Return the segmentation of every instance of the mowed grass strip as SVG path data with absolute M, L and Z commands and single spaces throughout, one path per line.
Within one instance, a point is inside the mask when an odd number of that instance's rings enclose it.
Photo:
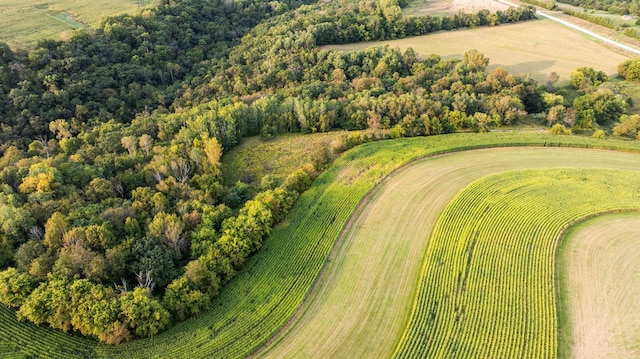
M 581 137 L 499 132 L 484 134 L 459 134 L 369 143 L 350 150 L 337 159 L 331 167 L 316 180 L 310 190 L 303 194 L 287 217 L 287 222 L 276 229 L 257 254 L 250 258 L 244 269 L 225 287 L 220 296 L 213 301 L 211 310 L 197 317 L 178 324 L 154 338 L 133 341 L 116 347 L 103 345 L 92 341 L 17 322 L 14 313 L 8 310 L 0 310 L 0 338 L 10 338 L 13 344 L 9 353 L 1 352 L 8 346 L 0 346 L 0 357 L 21 354 L 41 358 L 75 357 L 110 358 L 206 358 L 210 357 L 239 358 L 245 357 L 263 345 L 292 318 L 312 288 L 342 230 L 358 205 L 368 192 L 395 170 L 416 159 L 431 155 L 476 148 L 512 146 L 528 146 L 597 147 L 639 152 L 639 143 L 608 140 L 604 141 Z
M 396 358 L 424 358 L 428 357 L 457 358 L 556 358 L 558 347 L 555 276 L 555 254 L 559 238 L 565 228 L 584 218 L 599 213 L 640 209 L 640 171 L 626 171 L 601 168 L 597 170 L 587 169 L 537 169 L 514 171 L 488 176 L 473 183 L 459 193 L 443 212 L 435 227 L 426 249 L 422 277 L 410 322 L 396 353 Z
M 557 167 L 637 169 L 640 162 L 640 155 L 632 153 L 560 148 L 495 148 L 460 152 L 425 158 L 395 172 L 375 189 L 344 235 L 342 241 L 331 256 L 314 292 L 302 310 L 302 314 L 266 348 L 257 356 L 273 358 L 295 357 L 368 358 L 390 358 L 409 318 L 429 236 L 440 214 L 457 193 L 479 178 L 493 173 L 516 169 Z
M 354 50 L 361 50 L 374 45 L 388 45 L 393 48 L 398 47 L 403 51 L 411 47 L 421 56 L 426 57 L 432 54 L 437 54 L 444 58 L 462 58 L 464 52 L 475 48 L 490 59 L 489 71 L 501 67 L 513 74 L 527 74 L 541 83 L 545 83 L 548 74 L 555 72 L 559 74 L 561 84 L 568 83 L 572 71 L 579 67 L 590 67 L 604 72 L 611 76 L 617 74 L 617 65 L 630 58 L 611 50 L 575 31 L 550 20 L 544 19 L 494 27 L 442 32 L 422 36 L 386 41 L 327 46 L 323 48 L 347 51 Z
M 574 227 L 562 238 L 558 253 L 558 262 L 560 297 L 560 306 L 566 313 L 560 316 L 560 332 L 559 353 L 561 358 L 640 358 L 640 348 L 638 344 L 640 336 L 640 276 L 640 215 L 634 212 L 614 214 L 590 219 Z
M 3 15 L 3 19 L 0 23 L 0 41 L 7 42 L 13 47 L 21 47 L 33 45 L 38 41 L 45 39 L 58 39 L 76 29 L 87 26 L 96 27 L 104 17 L 117 15 L 125 13 L 134 14 L 142 9 L 157 4 L 157 0 L 21 0 L 5 0 L 0 2 L 0 11 Z

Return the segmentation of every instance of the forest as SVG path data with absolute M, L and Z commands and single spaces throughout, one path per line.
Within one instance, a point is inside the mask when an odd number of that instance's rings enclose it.
M 14 52 L 6 45 L 0 46 L 0 240 L 0 302 L 15 309 L 18 319 L 94 337 L 111 345 L 135 338 L 154 336 L 173 323 L 202 312 L 242 266 L 335 154 L 364 141 L 468 131 L 482 132 L 519 121 L 529 114 L 538 114 L 546 123 L 585 129 L 611 128 L 626 112 L 628 104 L 622 96 L 604 85 L 608 76 L 588 68 L 576 69 L 570 83 L 579 94 L 571 103 L 555 90 L 553 79 L 546 86 L 499 69 L 487 73 L 488 58 L 476 50 L 468 50 L 460 61 L 382 47 L 347 53 L 321 49 L 322 45 L 398 38 L 445 30 L 490 26 L 535 19 L 533 7 L 439 17 L 403 17 L 397 0 L 321 2 L 189 1 L 164 1 L 157 9 L 106 19 L 100 29 L 77 31 L 69 41 L 43 41 L 27 52 Z M 260 135 L 266 139 L 285 132 L 313 133 L 335 130 L 368 130 L 348 137 L 339 146 L 315 148 L 307 164 L 283 179 L 268 175 L 252 184 L 241 182 L 225 187 L 220 158 L 246 136 Z
M 615 0 L 563 0 L 560 2 L 589 9 L 602 10 L 615 14 L 626 15 L 624 14 L 640 15 L 640 1 L 636 0 L 625 1 Z

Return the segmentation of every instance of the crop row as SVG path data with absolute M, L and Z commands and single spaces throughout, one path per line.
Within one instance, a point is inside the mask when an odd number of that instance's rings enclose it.
M 312 288 L 341 232 L 355 209 L 369 191 L 395 169 L 420 157 L 457 150 L 502 146 L 552 146 L 595 147 L 640 151 L 640 146 L 632 142 L 599 141 L 586 138 L 513 133 L 491 133 L 487 134 L 463 134 L 406 139 L 369 143 L 350 150 L 336 160 L 333 166 L 316 179 L 312 187 L 302 195 L 285 220 L 264 243 L 262 249 L 249 260 L 243 269 L 225 288 L 206 313 L 178 324 L 154 338 L 137 340 L 117 346 L 107 346 L 76 336 L 68 335 L 18 322 L 12 312 L 4 308 L 0 312 L 0 338 L 15 338 L 13 346 L 0 345 L 0 356 L 7 356 L 17 350 L 25 355 L 43 358 L 72 357 L 157 357 L 190 358 L 211 357 L 242 358 L 255 351 L 281 330 L 294 315 Z
M 547 169 L 516 171 L 493 175 L 478 180 L 459 193 L 442 213 L 429 241 L 419 291 L 409 325 L 396 352 L 398 358 L 452 357 L 461 358 L 500 358 L 511 357 L 546 358 L 555 357 L 557 350 L 557 328 L 555 274 L 555 251 L 560 233 L 571 224 L 592 214 L 623 210 L 640 210 L 640 172 L 613 170 Z

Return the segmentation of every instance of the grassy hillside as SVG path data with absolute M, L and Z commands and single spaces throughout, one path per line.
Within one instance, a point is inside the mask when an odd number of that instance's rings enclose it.
M 46 329 L 18 323 L 11 312 L 2 310 L 2 325 L 0 338 L 12 338 L 0 341 L 0 355 L 20 353 L 40 357 L 115 357 L 208 357 L 215 356 L 229 358 L 246 356 L 261 346 L 289 321 L 309 293 L 345 225 L 364 196 L 390 173 L 402 165 L 421 157 L 456 150 L 500 146 L 516 146 L 533 145 L 617 148 L 629 151 L 640 151 L 640 145 L 632 142 L 600 141 L 585 138 L 513 133 L 491 133 L 487 134 L 463 134 L 376 142 L 367 144 L 347 152 L 336 161 L 333 166 L 317 179 L 311 189 L 302 196 L 288 216 L 286 224 L 276 229 L 258 254 L 252 257 L 244 268 L 219 297 L 215 299 L 211 310 L 198 317 L 186 321 L 153 338 L 135 341 L 115 347 L 104 346 L 88 340 L 68 336 Z
M 98 26 L 104 16 L 112 16 L 125 13 L 132 14 L 159 2 L 155 0 L 97 0 L 93 1 L 71 0 L 55 0 L 51 1 L 37 0 L 28 0 L 22 1 L 9 0 L 0 2 L 0 11 L 3 15 L 3 19 L 0 23 L 0 41 L 6 42 L 15 48 L 34 44 L 41 39 L 57 39 L 74 30 L 80 28 Z

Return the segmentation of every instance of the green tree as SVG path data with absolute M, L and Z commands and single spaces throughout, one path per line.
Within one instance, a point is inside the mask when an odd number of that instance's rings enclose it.
M 19 308 L 35 288 L 37 284 L 36 279 L 25 273 L 17 270 L 14 268 L 8 268 L 7 270 L 0 272 L 0 302 L 10 307 Z
M 120 299 L 122 315 L 129 328 L 130 331 L 139 337 L 151 337 L 156 335 L 170 323 L 170 313 L 153 297 L 149 288 L 137 287 L 134 290 L 123 293 Z

